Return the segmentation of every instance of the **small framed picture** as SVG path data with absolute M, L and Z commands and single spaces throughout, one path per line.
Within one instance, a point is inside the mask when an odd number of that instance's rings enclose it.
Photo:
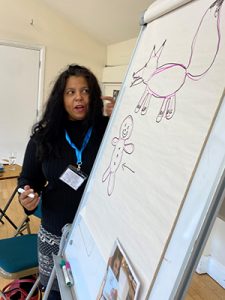
M 112 96 L 114 99 L 115 100 L 117 99 L 122 85 L 122 83 L 103 83 L 102 88 L 102 94 L 108 96 Z
M 119 92 L 119 90 L 115 89 L 113 91 L 113 97 L 116 102 L 116 100 L 117 99 Z
M 109 258 L 105 275 L 103 279 L 97 300 L 137 300 L 139 290 L 140 286 L 140 283 L 124 252 L 118 240 L 116 240 L 112 250 Z

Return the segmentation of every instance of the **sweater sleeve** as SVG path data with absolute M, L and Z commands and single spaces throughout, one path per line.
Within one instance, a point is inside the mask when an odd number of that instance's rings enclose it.
M 28 143 L 28 144 L 25 152 L 23 164 L 21 173 L 18 179 L 18 187 L 20 187 L 24 188 L 25 185 L 30 185 L 31 188 L 40 195 L 41 192 L 43 188 L 46 183 L 46 180 L 42 171 L 42 166 L 41 162 L 37 159 L 36 152 L 36 145 L 32 137 Z M 33 213 L 35 211 L 27 211 L 25 208 L 25 213 L 29 215 Z

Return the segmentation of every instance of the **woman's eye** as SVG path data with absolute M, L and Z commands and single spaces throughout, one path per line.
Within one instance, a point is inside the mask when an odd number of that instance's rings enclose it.
M 68 95 L 70 95 L 74 94 L 74 91 L 73 90 L 70 90 L 66 91 L 67 96 Z
M 82 94 L 89 94 L 89 90 L 90 89 L 86 88 L 82 90 Z
M 88 95 L 89 93 L 89 89 L 87 88 L 83 88 L 85 89 L 81 89 L 78 93 L 82 94 L 83 95 Z M 66 90 L 65 93 L 67 95 L 73 95 L 77 92 L 74 90 Z

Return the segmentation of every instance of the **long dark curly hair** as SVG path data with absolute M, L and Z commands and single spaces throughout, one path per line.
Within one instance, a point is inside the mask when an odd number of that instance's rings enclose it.
M 32 129 L 32 135 L 37 144 L 37 154 L 39 159 L 42 159 L 51 155 L 60 155 L 60 144 L 58 143 L 60 139 L 64 134 L 65 125 L 68 118 L 68 114 L 64 107 L 64 93 L 67 80 L 70 76 L 81 76 L 85 78 L 88 85 L 90 98 L 89 109 L 87 116 L 83 122 L 83 126 L 87 128 L 94 125 L 103 115 L 103 102 L 101 98 L 101 90 L 97 79 L 93 73 L 86 67 L 75 64 L 68 66 L 58 77 L 55 82 L 49 97 L 41 120 L 34 125 Z

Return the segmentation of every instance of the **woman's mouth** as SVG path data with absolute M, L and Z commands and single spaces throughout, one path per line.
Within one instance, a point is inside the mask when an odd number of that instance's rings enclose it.
M 78 112 L 83 112 L 85 108 L 83 105 L 78 105 L 74 107 L 74 110 Z

